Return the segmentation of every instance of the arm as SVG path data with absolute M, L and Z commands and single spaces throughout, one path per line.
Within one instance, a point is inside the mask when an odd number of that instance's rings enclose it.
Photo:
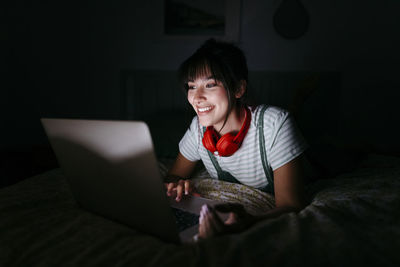
M 257 221 L 264 219 L 277 217 L 285 213 L 294 212 L 298 212 L 303 209 L 306 205 L 306 199 L 304 189 L 304 183 L 303 181 L 304 177 L 302 165 L 302 156 L 300 156 L 280 167 L 274 171 L 274 181 L 275 199 L 276 207 L 268 212 L 256 218 Z
M 180 201 L 182 196 L 184 190 L 185 194 L 189 194 L 192 190 L 188 177 L 192 172 L 196 166 L 196 162 L 193 162 L 187 159 L 180 153 L 179 153 L 172 167 L 168 172 L 164 179 L 167 190 L 167 195 L 171 197 L 173 193 L 176 189 L 176 201 Z
M 199 237 L 203 238 L 218 234 L 230 233 L 243 231 L 256 222 L 267 219 L 279 217 L 280 215 L 291 212 L 298 212 L 304 208 L 306 204 L 305 197 L 303 180 L 302 157 L 300 156 L 280 167 L 274 171 L 274 183 L 276 207 L 264 214 L 255 216 L 248 214 L 242 205 L 233 203 L 221 204 L 214 207 L 217 211 L 225 213 L 230 213 L 229 218 L 224 223 L 215 212 L 214 209 L 208 206 L 203 206 L 200 215 Z
M 178 155 L 173 165 L 169 171 L 168 172 L 165 178 L 167 179 L 172 178 L 170 179 L 176 178 L 183 179 L 188 177 L 192 172 L 195 167 L 197 162 L 194 162 L 190 161 L 184 157 L 181 153 L 178 153 Z

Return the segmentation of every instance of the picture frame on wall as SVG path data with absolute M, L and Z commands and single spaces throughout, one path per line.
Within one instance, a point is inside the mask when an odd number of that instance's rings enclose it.
M 212 37 L 228 41 L 239 42 L 240 26 L 240 12 L 241 0 L 164 0 L 164 6 L 163 33 L 164 37 L 174 39 L 203 39 Z

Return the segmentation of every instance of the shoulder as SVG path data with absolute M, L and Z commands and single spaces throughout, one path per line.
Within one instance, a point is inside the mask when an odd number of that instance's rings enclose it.
M 198 117 L 196 116 L 194 116 L 188 130 L 193 136 L 198 136 L 201 131 L 202 128 L 200 124 L 199 123 Z
M 196 116 L 194 116 L 190 125 L 190 127 L 198 127 L 199 125 L 198 117 Z
M 262 117 L 263 125 L 264 123 L 264 128 L 272 128 L 276 127 L 286 121 L 290 115 L 290 113 L 286 110 L 282 108 L 276 106 L 266 105 L 263 104 L 255 107 L 251 107 L 252 113 L 254 118 L 253 122 L 257 127 L 260 122 L 260 120 Z
M 197 116 L 195 116 L 192 120 L 191 124 L 190 125 L 187 129 L 185 133 L 180 142 L 180 147 L 183 146 L 191 145 L 195 146 L 198 143 L 200 131 L 199 124 Z

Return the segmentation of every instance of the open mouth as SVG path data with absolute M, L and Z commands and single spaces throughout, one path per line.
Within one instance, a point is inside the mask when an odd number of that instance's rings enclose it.
M 214 107 L 212 106 L 209 106 L 205 107 L 200 107 L 202 108 L 198 107 L 197 110 L 198 114 L 205 114 L 212 110 Z

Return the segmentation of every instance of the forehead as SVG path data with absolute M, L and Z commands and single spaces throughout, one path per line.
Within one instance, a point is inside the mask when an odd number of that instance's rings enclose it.
M 211 80 L 215 78 L 212 76 L 204 75 L 206 76 L 198 76 L 193 79 L 189 78 L 188 81 L 189 82 L 205 81 Z

